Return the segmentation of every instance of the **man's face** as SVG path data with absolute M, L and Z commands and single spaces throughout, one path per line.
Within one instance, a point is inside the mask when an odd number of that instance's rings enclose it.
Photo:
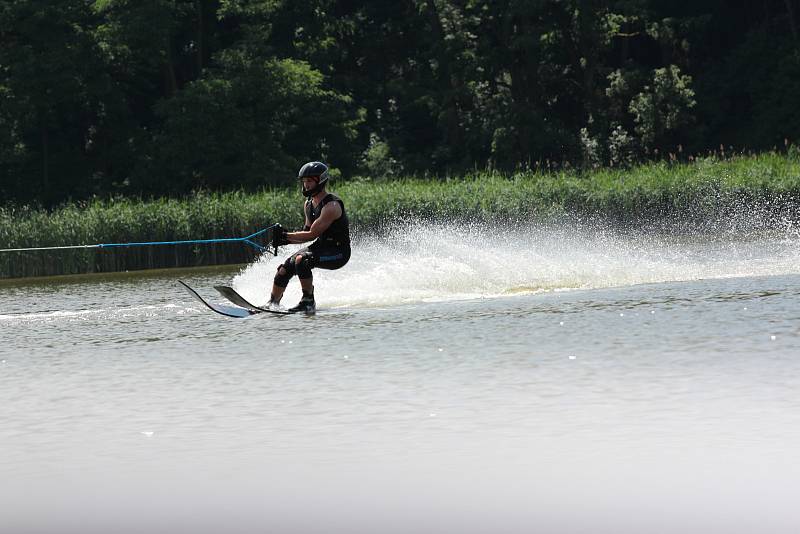
M 317 185 L 319 178 L 317 177 L 312 177 L 308 176 L 302 178 L 303 189 L 307 191 L 313 189 Z

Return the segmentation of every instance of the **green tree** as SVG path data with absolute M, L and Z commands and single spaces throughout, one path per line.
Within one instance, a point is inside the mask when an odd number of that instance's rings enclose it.
M 186 82 L 197 79 L 215 51 L 220 37 L 217 16 L 218 0 L 96 0 L 93 6 L 102 19 L 96 31 L 97 37 L 112 58 L 119 77 L 131 84 L 129 88 L 135 90 L 137 83 L 148 92 L 151 99 L 173 95 Z
M 777 31 L 774 26 L 788 30 L 788 21 L 762 20 L 744 36 L 724 57 L 712 63 L 697 76 L 698 108 L 703 120 L 703 141 L 712 146 L 723 144 L 738 148 L 767 149 L 783 144 L 784 139 L 796 142 L 800 137 L 800 101 L 797 96 L 800 92 L 800 55 L 790 31 Z
M 694 92 L 691 88 L 691 77 L 682 74 L 675 64 L 668 67 L 653 70 L 652 80 L 630 101 L 629 110 L 633 115 L 636 125 L 635 130 L 646 150 L 652 150 L 662 146 L 676 145 L 679 141 L 674 135 L 683 127 L 691 124 L 693 117 L 689 111 L 695 106 Z
M 0 167 L 10 174 L 2 187 L 8 195 L 25 200 L 39 200 L 47 204 L 72 196 L 81 196 L 103 187 L 102 178 L 95 174 L 93 164 L 101 143 L 102 131 L 114 117 L 114 90 L 105 70 L 101 51 L 86 28 L 92 26 L 94 15 L 88 2 L 49 2 L 45 0 L 10 0 L 0 5 L 0 89 L 0 123 L 8 129 L 0 139 L 3 144 L 0 154 Z
M 585 92 L 586 124 L 581 142 L 585 154 L 587 146 L 597 146 L 591 164 L 606 163 L 616 165 L 633 162 L 658 148 L 663 153 L 677 149 L 677 145 L 686 144 L 692 138 L 690 126 L 694 123 L 695 100 L 691 77 L 684 74 L 680 66 L 689 64 L 689 45 L 686 38 L 696 17 L 679 18 L 675 16 L 682 6 L 670 5 L 666 12 L 660 3 L 646 0 L 610 2 L 597 12 L 596 24 L 584 26 L 596 37 L 587 41 L 600 52 L 595 54 L 594 90 Z
M 253 188 L 267 183 L 276 184 L 291 181 L 300 163 L 312 159 L 329 160 L 334 166 L 347 168 L 355 158 L 352 142 L 359 119 L 349 98 L 325 88 L 323 75 L 299 61 L 255 58 L 242 51 L 231 50 L 220 54 L 204 78 L 188 83 L 174 98 L 162 100 L 157 109 L 164 125 L 155 139 L 154 157 L 137 174 L 134 187 L 152 193 L 166 191 L 177 193 L 197 188 L 230 189 L 242 186 Z

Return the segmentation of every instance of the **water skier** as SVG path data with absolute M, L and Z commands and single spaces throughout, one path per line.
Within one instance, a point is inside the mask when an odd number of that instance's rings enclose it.
M 323 163 L 314 161 L 304 164 L 299 171 L 298 178 L 302 183 L 302 195 L 308 199 L 304 202 L 305 225 L 302 231 L 289 232 L 278 225 L 275 233 L 275 244 L 279 246 L 289 244 L 296 244 L 316 240 L 310 245 L 292 254 L 278 269 L 274 279 L 269 305 L 273 309 L 277 308 L 290 279 L 296 274 L 299 278 L 302 290 L 302 297 L 299 303 L 288 311 L 315 314 L 315 305 L 312 268 L 319 268 L 332 270 L 341 268 L 349 261 L 351 253 L 350 245 L 349 224 L 343 201 L 338 197 L 325 191 L 329 176 L 328 167 Z

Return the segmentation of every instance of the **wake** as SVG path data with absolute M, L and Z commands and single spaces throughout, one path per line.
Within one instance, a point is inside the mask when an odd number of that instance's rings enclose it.
M 399 225 L 381 236 L 354 236 L 353 253 L 349 264 L 337 271 L 315 270 L 315 287 L 318 299 L 326 307 L 359 306 L 386 306 L 407 303 L 486 298 L 536 292 L 617 287 L 640 284 L 755 276 L 768 276 L 800 273 L 800 237 L 792 229 L 751 234 L 725 233 L 721 235 L 680 235 L 656 232 L 626 232 L 598 224 L 540 225 L 517 226 L 455 223 L 447 226 L 418 222 Z M 266 303 L 275 271 L 289 254 L 300 246 L 281 248 L 278 258 L 265 255 L 238 274 L 233 281 L 234 288 L 258 305 Z M 300 297 L 299 283 L 293 278 L 286 293 L 284 304 L 292 303 Z

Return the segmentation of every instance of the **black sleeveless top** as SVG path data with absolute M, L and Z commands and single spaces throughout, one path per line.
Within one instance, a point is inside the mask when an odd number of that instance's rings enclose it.
M 315 209 L 311 197 L 306 201 L 305 208 L 305 214 L 311 224 L 320 217 L 321 212 L 324 206 L 330 202 L 339 202 L 342 211 L 342 215 L 331 223 L 331 224 L 318 238 L 312 245 L 343 247 L 350 248 L 349 222 L 346 213 L 343 201 L 335 195 L 328 193 Z

